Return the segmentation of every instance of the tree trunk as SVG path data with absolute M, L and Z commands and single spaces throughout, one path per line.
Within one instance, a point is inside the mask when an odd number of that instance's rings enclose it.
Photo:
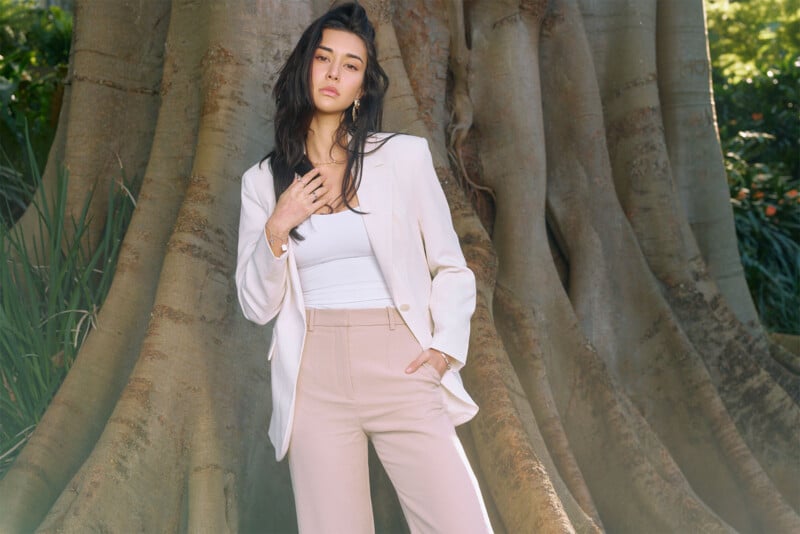
M 551 0 L 371 0 L 363 2 L 377 28 L 381 62 L 391 79 L 384 128 L 427 137 L 467 260 L 476 275 L 479 293 L 464 381 L 482 409 L 459 433 L 481 484 L 496 532 L 800 531 L 800 378 L 783 363 L 795 356 L 772 346 L 756 321 L 738 260 L 710 94 L 702 2 Z M 113 283 L 97 324 L 41 423 L 0 486 L 0 532 L 79 532 L 88 531 L 288 532 L 296 528 L 287 467 L 276 463 L 266 435 L 271 400 L 266 352 L 271 331 L 248 323 L 240 314 L 233 285 L 240 174 L 267 152 L 272 141 L 270 92 L 277 70 L 305 26 L 328 5 L 327 1 L 236 0 L 213 2 L 86 2 L 77 3 L 72 79 L 45 177 L 50 181 L 63 157 L 70 168 L 73 206 L 91 189 L 117 180 L 116 160 L 141 186 Z M 382 470 L 372 465 L 377 530 L 401 529 L 402 517 Z
M 162 81 L 165 39 L 169 21 L 170 6 L 168 0 L 147 0 L 142 3 L 77 0 L 74 4 L 74 27 L 64 106 L 61 111 L 56 140 L 45 170 L 46 184 L 55 182 L 55 176 L 62 168 L 69 172 L 71 182 L 67 197 L 67 218 L 79 218 L 87 200 L 91 198 L 88 214 L 91 220 L 87 246 L 90 250 L 100 237 L 107 210 L 108 190 L 112 187 L 128 187 L 136 191 L 149 158 L 150 149 L 154 139 L 153 130 L 159 110 L 159 86 Z M 39 235 L 40 231 L 36 209 L 29 209 L 20 220 L 26 236 Z

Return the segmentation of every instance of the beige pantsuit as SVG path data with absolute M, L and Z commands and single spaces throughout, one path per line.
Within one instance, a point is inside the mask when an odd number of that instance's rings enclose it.
M 271 344 L 266 355 L 271 362 L 272 413 L 268 431 L 279 461 L 288 453 L 302 532 L 359 533 L 373 530 L 366 471 L 366 440 L 370 437 L 395 486 L 413 532 L 445 534 L 488 531 L 489 527 L 477 487 L 452 427 L 472 419 L 478 408 L 463 386 L 459 371 L 467 359 L 471 315 L 475 307 L 476 288 L 474 276 L 466 264 L 426 140 L 408 135 L 375 134 L 368 140 L 357 197 L 370 244 L 396 309 L 382 324 L 319 324 L 334 317 L 325 311 L 309 322 L 292 241 L 280 257 L 273 256 L 263 229 L 277 202 L 268 161 L 253 166 L 243 175 L 236 280 L 238 299 L 245 317 L 261 325 L 275 320 Z M 429 364 L 410 376 L 403 369 L 428 347 L 449 355 L 453 368 L 440 378 Z M 349 321 L 363 312 L 341 311 Z

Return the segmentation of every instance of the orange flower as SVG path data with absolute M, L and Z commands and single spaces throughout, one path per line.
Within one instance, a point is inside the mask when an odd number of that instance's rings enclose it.
M 759 121 L 763 119 L 763 113 L 757 112 L 751 114 L 752 119 L 756 121 Z
M 798 193 L 799 194 L 797 189 L 792 189 L 785 193 L 785 197 L 786 196 L 791 199 L 798 197 Z
M 770 217 L 774 216 L 777 212 L 777 208 L 775 206 L 771 205 L 767 205 L 765 208 L 765 212 L 766 216 Z
M 753 198 L 758 199 L 760 199 L 764 197 L 764 192 L 762 191 L 756 191 L 753 196 Z
M 748 188 L 741 188 L 738 192 L 736 196 L 737 199 L 741 201 L 745 200 L 749 194 L 749 192 L 750 192 Z

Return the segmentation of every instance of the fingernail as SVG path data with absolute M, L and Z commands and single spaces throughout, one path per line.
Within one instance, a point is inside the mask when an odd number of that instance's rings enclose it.
M 407 367 L 405 371 L 406 373 L 410 373 L 413 372 L 413 368 L 411 367 Z

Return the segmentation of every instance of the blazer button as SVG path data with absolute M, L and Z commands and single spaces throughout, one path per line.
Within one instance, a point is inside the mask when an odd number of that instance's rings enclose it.
M 407 304 L 403 304 L 399 306 L 399 310 L 402 311 L 408 311 L 410 308 L 411 307 Z

